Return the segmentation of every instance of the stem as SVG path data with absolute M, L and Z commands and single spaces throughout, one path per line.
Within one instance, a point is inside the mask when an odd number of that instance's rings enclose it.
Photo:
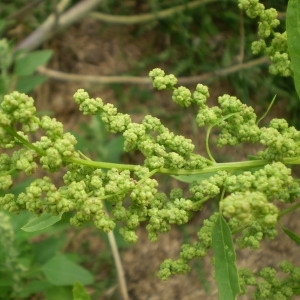
M 215 160 L 212 155 L 209 147 L 209 141 L 210 133 L 213 127 L 214 126 L 209 126 L 206 133 L 205 144 L 206 150 L 209 157 L 211 161 L 215 162 Z
M 232 171 L 249 169 L 253 168 L 262 167 L 272 162 L 265 160 L 252 160 L 250 161 L 233 162 L 221 163 L 214 163 L 210 166 L 199 169 L 190 170 L 182 169 L 168 169 L 164 168 L 152 170 L 150 174 L 152 175 L 156 173 L 158 174 L 181 175 L 195 175 L 200 174 L 215 173 L 219 171 Z M 93 167 L 93 168 L 110 169 L 115 168 L 119 170 L 125 170 L 136 171 L 139 167 L 139 165 L 126 164 L 118 163 L 102 162 L 94 161 L 89 159 L 69 158 L 65 158 L 64 161 L 66 162 Z M 46 154 L 31 143 L 18 134 L 14 129 L 6 126 L 3 127 L 26 147 L 34 151 L 41 156 Z M 297 157 L 290 157 L 282 159 L 282 163 L 286 164 L 295 165 L 300 165 L 300 156 Z
M 181 175 L 194 175 L 201 174 L 214 173 L 220 171 L 232 171 L 248 169 L 262 167 L 272 162 L 265 160 L 252 160 L 250 161 L 233 162 L 221 163 L 214 163 L 213 165 L 199 169 L 190 170 L 182 169 L 170 169 L 162 168 L 154 171 L 158 174 Z M 109 169 L 114 168 L 121 170 L 125 170 L 136 171 L 139 166 L 135 165 L 127 164 L 122 164 L 105 162 L 101 162 L 89 160 L 77 159 L 70 158 L 66 160 L 68 162 L 92 167 L 97 168 Z M 293 157 L 291 158 L 285 158 L 281 161 L 285 164 L 297 165 L 300 164 L 300 157 Z
M 98 20 L 110 23 L 130 25 L 131 24 L 135 24 L 153 21 L 158 19 L 162 19 L 184 10 L 194 8 L 198 6 L 213 2 L 216 2 L 216 0 L 198 0 L 192 2 L 181 5 L 160 11 L 152 13 L 148 13 L 137 15 L 130 16 L 122 15 L 114 15 L 97 12 L 90 13 L 90 16 L 95 19 Z
M 146 85 L 152 88 L 152 84 L 149 79 L 149 77 L 120 75 L 112 76 L 99 76 L 86 74 L 82 75 L 72 73 L 68 73 L 55 70 L 40 66 L 37 71 L 41 74 L 56 80 L 69 81 L 84 83 L 107 84 L 117 83 L 120 84 L 141 84 Z M 240 63 L 234 65 L 226 68 L 194 76 L 186 77 L 178 77 L 178 84 L 196 84 L 200 82 L 206 82 L 215 78 L 224 76 L 246 69 L 265 64 L 269 62 L 269 57 L 263 57 L 261 58 L 255 59 L 242 64 Z
M 8 171 L 2 172 L 0 172 L 0 176 L 12 175 L 15 171 L 16 171 L 18 170 L 14 168 Z
M 265 117 L 266 117 L 273 105 L 276 99 L 276 95 L 275 95 L 269 105 L 266 111 L 259 119 L 256 123 L 257 126 Z
M 293 211 L 299 208 L 300 208 L 300 203 L 296 204 L 286 209 L 282 210 L 279 214 L 279 218 L 280 218 L 284 215 Z
M 129 298 L 127 286 L 124 269 L 122 263 L 118 249 L 115 237 L 113 230 L 112 230 L 107 233 L 108 237 L 109 244 L 111 249 L 116 268 L 117 272 L 119 287 L 122 299 L 123 300 L 128 300 Z M 107 215 L 109 214 L 108 213 L 105 207 L 104 206 L 104 210 L 106 214 Z
M 57 7 L 56 13 L 50 15 L 44 23 L 16 46 L 15 50 L 23 49 L 27 51 L 31 51 L 37 48 L 44 42 L 52 37 L 56 33 L 76 22 L 80 20 L 97 7 L 103 0 L 83 0 L 74 5 L 67 11 L 64 14 L 63 11 L 65 9 L 64 5 Z M 70 1 L 62 0 L 61 3 L 66 3 Z M 55 31 L 52 29 L 56 25 Z M 57 18 L 59 12 L 59 20 Z
M 36 152 L 39 156 L 42 156 L 46 154 L 35 146 L 20 135 L 17 132 L 14 128 L 6 126 L 3 126 L 3 128 L 13 136 L 27 148 L 32 150 Z

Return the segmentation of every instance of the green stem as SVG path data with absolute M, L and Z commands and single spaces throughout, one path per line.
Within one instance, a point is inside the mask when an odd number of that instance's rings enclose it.
M 14 173 L 16 170 L 15 168 L 12 169 L 4 172 L 0 172 L 0 176 L 10 175 Z
M 205 144 L 206 150 L 209 157 L 211 161 L 215 162 L 215 160 L 212 155 L 209 146 L 209 140 L 210 134 L 212 129 L 220 123 L 229 118 L 232 116 L 239 114 L 237 113 L 232 113 L 230 114 L 229 114 L 220 119 L 215 123 L 214 124 L 209 126 L 206 133 Z
M 253 160 L 249 161 L 234 162 L 222 163 L 214 163 L 210 166 L 199 169 L 190 170 L 182 169 L 170 169 L 162 168 L 158 170 L 154 170 L 154 173 L 162 174 L 177 175 L 194 175 L 201 174 L 214 173 L 220 171 L 227 171 L 229 172 L 239 170 L 244 170 L 253 168 L 262 167 L 270 163 L 269 161 L 265 160 Z M 64 158 L 65 162 L 73 163 L 93 167 L 93 168 L 110 169 L 115 168 L 119 170 L 125 170 L 136 171 L 139 167 L 139 165 L 125 164 L 105 162 L 101 162 L 95 161 L 89 159 L 69 158 Z M 46 154 L 31 143 L 17 133 L 15 129 L 5 126 L 5 129 L 24 145 L 26 147 L 34 151 L 41 156 Z M 285 158 L 281 161 L 285 164 L 296 165 L 300 164 L 300 156 L 294 157 Z
M 282 210 L 279 214 L 279 219 L 283 217 L 282 216 L 291 212 L 299 208 L 300 208 L 300 203 L 296 204 L 286 209 Z
M 36 152 L 39 156 L 41 156 L 45 155 L 45 153 L 36 147 L 31 143 L 20 135 L 19 135 L 15 129 L 7 126 L 3 126 L 3 128 L 13 136 L 27 148 L 32 150 Z
M 161 19 L 172 16 L 174 14 L 187 9 L 191 9 L 201 5 L 217 1 L 215 0 L 200 0 L 196 1 L 177 6 L 171 8 L 156 12 L 130 16 L 122 15 L 112 15 L 98 12 L 94 12 L 90 13 L 91 17 L 98 20 L 110 23 L 121 24 L 127 24 L 125 25 L 133 24 L 137 24 L 145 22 L 150 22 L 154 20 Z
M 273 98 L 266 111 L 259 119 L 256 123 L 257 126 L 267 115 L 271 109 L 276 99 L 276 94 Z
M 209 126 L 206 133 L 205 144 L 206 150 L 209 157 L 211 161 L 215 162 L 215 160 L 212 155 L 209 147 L 209 141 L 210 133 L 212 129 L 215 126 L 213 125 L 211 126 Z
M 266 160 L 252 160 L 250 161 L 233 162 L 223 163 L 214 163 L 213 165 L 199 169 L 190 170 L 182 169 L 170 169 L 162 168 L 158 170 L 155 170 L 155 173 L 161 174 L 178 175 L 192 175 L 201 174 L 214 173 L 220 171 L 231 171 L 244 170 L 253 168 L 262 167 L 271 163 Z M 124 164 L 104 162 L 100 162 L 89 160 L 79 159 L 75 159 L 71 158 L 66 160 L 68 162 L 88 166 L 96 168 L 107 169 L 115 168 L 121 170 L 127 170 L 136 171 L 139 167 L 138 165 Z M 296 165 L 300 164 L 300 157 L 295 157 L 291 158 L 287 158 L 283 159 L 282 163 Z

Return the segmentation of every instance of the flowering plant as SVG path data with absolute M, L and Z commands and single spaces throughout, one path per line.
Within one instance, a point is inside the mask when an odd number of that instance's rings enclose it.
M 300 164 L 300 132 L 283 119 L 274 119 L 265 125 L 261 125 L 265 116 L 258 118 L 253 108 L 243 103 L 235 97 L 226 94 L 219 97 L 217 106 L 210 107 L 207 103 L 209 88 L 199 83 L 192 92 L 184 86 L 177 87 L 177 78 L 157 68 L 148 73 L 154 87 L 159 90 L 169 89 L 173 101 L 183 107 L 193 106 L 197 109 L 196 123 L 207 130 L 205 142 L 206 154 L 193 153 L 195 148 L 191 140 L 169 130 L 158 118 L 148 115 L 139 123 L 133 122 L 128 114 L 121 114 L 114 105 L 104 103 L 101 98 L 91 98 L 87 92 L 80 88 L 73 96 L 80 109 L 85 115 L 99 115 L 109 133 L 122 133 L 124 140 L 124 152 L 140 151 L 145 159 L 142 165 L 119 164 L 91 160 L 76 149 L 76 139 L 70 132 L 64 132 L 63 124 L 48 116 L 39 117 L 32 98 L 16 91 L 5 96 L 0 105 L 0 146 L 7 150 L 0 155 L 0 189 L 6 192 L 0 198 L 1 208 L 15 214 L 23 210 L 35 213 L 34 229 L 60 221 L 63 214 L 71 212 L 70 224 L 78 226 L 91 221 L 96 227 L 106 232 L 113 230 L 118 222 L 120 226 L 120 232 L 126 241 L 135 242 L 138 238 L 135 231 L 141 222 L 145 222 L 150 240 L 155 241 L 160 233 L 168 232 L 173 224 L 186 224 L 210 199 L 217 199 L 218 209 L 203 224 L 198 233 L 198 241 L 192 244 L 183 244 L 178 260 L 168 259 L 162 263 L 159 273 L 160 278 L 165 279 L 174 274 L 185 273 L 190 270 L 189 262 L 193 259 L 204 257 L 210 248 L 214 249 L 215 273 L 221 299 L 234 299 L 238 294 L 247 292 L 247 286 L 256 286 L 255 297 L 259 299 L 289 299 L 299 293 L 300 269 L 285 261 L 280 264 L 280 270 L 288 275 L 283 280 L 277 279 L 275 269 L 267 267 L 256 273 L 244 269 L 237 271 L 233 240 L 241 248 L 257 249 L 264 238 L 273 239 L 278 233 L 278 225 L 282 216 L 300 207 L 299 198 L 300 193 L 299 182 L 292 174 L 293 166 Z M 299 91 L 299 56 L 297 52 L 300 35 L 294 36 L 294 11 L 300 12 L 300 1 L 290 0 L 287 19 L 287 34 L 274 31 L 279 24 L 276 9 L 267 9 L 257 0 L 239 0 L 239 6 L 252 18 L 259 18 L 259 41 L 253 42 L 253 53 L 265 52 L 271 59 L 270 72 L 286 76 L 294 76 L 296 87 Z M 209 146 L 211 131 L 218 128 L 216 142 L 220 148 L 226 145 L 233 146 L 244 143 L 261 144 L 261 149 L 247 161 L 217 163 Z M 30 177 L 39 167 L 50 174 L 67 169 L 63 178 L 63 185 L 58 187 L 52 181 L 50 175 L 35 179 L 18 196 L 9 191 L 13 184 L 13 174 L 23 172 Z M 189 185 L 188 190 L 174 189 L 168 194 L 160 192 L 156 174 L 171 176 Z M 288 230 L 283 230 L 299 245 L 300 237 Z M 284 211 L 279 208 L 280 201 L 288 206 Z M 111 203 L 111 209 L 107 212 L 106 203 Z M 23 227 L 28 229 L 32 226 L 32 222 Z

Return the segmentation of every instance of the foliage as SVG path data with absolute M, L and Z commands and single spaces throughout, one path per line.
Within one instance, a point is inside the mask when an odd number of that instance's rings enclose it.
M 108 132 L 122 134 L 125 152 L 139 151 L 145 157 L 143 165 L 134 165 L 92 160 L 76 149 L 77 138 L 63 129 L 63 124 L 48 116 L 38 116 L 33 98 L 16 91 L 4 96 L 0 106 L 0 146 L 5 150 L 0 156 L 0 187 L 4 194 L 0 198 L 0 204 L 4 210 L 17 214 L 27 211 L 34 214 L 35 218 L 22 228 L 28 231 L 39 230 L 60 221 L 62 217 L 69 218 L 70 224 L 78 226 L 92 222 L 96 228 L 109 232 L 118 224 L 121 234 L 127 242 L 137 241 L 136 229 L 143 222 L 146 226 L 150 240 L 156 241 L 159 234 L 168 232 L 173 224 L 184 225 L 202 209 L 205 203 L 212 200 L 217 202 L 218 208 L 203 224 L 199 230 L 197 242 L 183 244 L 178 260 L 168 259 L 162 263 L 158 276 L 164 280 L 173 275 L 190 271 L 190 261 L 205 256 L 210 248 L 214 249 L 215 265 L 215 276 L 219 289 L 219 299 L 234 299 L 239 293 L 247 293 L 247 286 L 255 286 L 254 297 L 258 299 L 290 299 L 299 293 L 299 269 L 286 262 L 280 263 L 280 271 L 287 275 L 282 279 L 277 278 L 275 269 L 267 267 L 254 274 L 251 270 L 237 270 L 234 247 L 258 249 L 262 240 L 276 238 L 282 216 L 300 207 L 299 199 L 300 193 L 299 181 L 292 172 L 294 167 L 300 164 L 300 132 L 283 119 L 274 119 L 263 125 L 264 119 L 257 116 L 253 108 L 243 103 L 236 97 L 225 94 L 218 97 L 218 105 L 212 107 L 207 104 L 210 89 L 199 82 L 193 91 L 183 86 L 177 87 L 177 78 L 172 74 L 166 74 L 161 68 L 155 68 L 148 74 L 156 90 L 169 90 L 173 101 L 181 107 L 193 107 L 197 112 L 195 118 L 198 126 L 207 128 L 205 143 L 206 154 L 194 154 L 195 147 L 191 140 L 168 129 L 158 118 L 148 115 L 139 123 L 133 122 L 128 114 L 120 113 L 114 105 L 104 103 L 101 98 L 91 98 L 85 90 L 79 89 L 73 96 L 83 114 L 99 116 Z M 276 9 L 268 9 L 256 0 L 239 0 L 239 6 L 252 18 L 259 18 L 259 40 L 252 44 L 252 49 L 255 53 L 264 52 L 271 60 L 270 72 L 286 76 L 294 75 L 297 91 L 299 87 L 297 71 L 299 55 L 293 32 L 299 25 L 294 9 L 300 13 L 295 1 L 289 1 L 293 10 L 288 10 L 288 34 L 276 32 L 279 22 Z M 48 282 L 54 285 L 69 285 L 77 280 L 84 284 L 90 284 L 93 278 L 62 254 L 48 259 L 41 269 Z M 215 143 L 220 147 L 250 143 L 260 145 L 260 150 L 247 161 L 218 163 L 209 146 L 212 129 L 216 129 Z M 10 190 L 14 183 L 13 173 L 24 173 L 28 176 L 33 176 L 38 168 L 42 168 L 48 176 L 36 178 L 21 192 L 16 194 Z M 174 189 L 165 194 L 159 190 L 159 176 L 171 176 L 187 184 L 188 190 Z M 57 266 L 65 266 L 74 271 L 68 279 L 62 272 L 59 277 L 52 275 Z M 52 179 L 52 174 L 64 170 L 63 185 L 57 186 Z M 282 226 L 284 232 L 299 244 L 299 236 Z M 73 291 L 86 297 L 80 286 L 76 284 Z M 281 210 L 280 202 L 286 205 L 287 209 Z M 105 210 L 108 203 L 111 210 Z
M 63 299 L 72 299 L 72 287 L 75 281 L 80 281 L 85 284 L 91 284 L 94 280 L 89 271 L 79 266 L 70 253 L 64 255 L 60 254 L 61 249 L 65 246 L 66 242 L 64 234 L 61 234 L 69 225 L 64 221 L 46 230 L 29 233 L 23 231 L 19 231 L 20 225 L 30 218 L 30 214 L 23 212 L 17 217 L 4 212 L 0 212 L 1 219 L 0 232 L 0 275 L 2 279 L 0 287 L 0 299 L 26 299 L 32 295 L 43 294 L 47 297 L 51 295 L 58 298 L 65 297 L 69 297 Z M 44 237 L 40 237 L 39 243 L 33 241 L 39 234 L 44 234 Z
M 23 53 L 20 51 L 13 53 L 11 47 L 6 39 L 0 39 L 0 71 L 1 69 L 0 78 L 0 102 L 3 97 L 3 95 L 13 90 L 17 90 L 21 92 L 27 93 L 31 91 L 38 85 L 46 81 L 47 77 L 42 75 L 38 75 L 34 74 L 38 67 L 44 64 L 51 58 L 52 54 L 52 50 L 44 50 L 34 51 L 30 53 Z

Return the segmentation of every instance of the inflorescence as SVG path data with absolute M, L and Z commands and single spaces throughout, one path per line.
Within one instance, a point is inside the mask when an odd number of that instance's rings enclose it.
M 1 182 L 0 187 L 5 193 L 0 199 L 0 204 L 3 209 L 15 213 L 26 210 L 37 215 L 47 213 L 58 215 L 68 212 L 72 213 L 70 220 L 71 224 L 78 226 L 92 221 L 96 227 L 107 232 L 115 228 L 117 222 L 120 226 L 120 232 L 127 241 L 133 242 L 137 240 L 136 229 L 142 222 L 146 222 L 150 240 L 155 241 L 160 233 L 168 232 L 173 224 L 185 224 L 200 210 L 207 200 L 219 198 L 219 211 L 206 220 L 198 233 L 199 241 L 194 244 L 183 245 L 179 260 L 168 260 L 163 263 L 159 275 L 164 279 L 175 273 L 186 273 L 189 269 L 188 261 L 196 257 L 204 257 L 211 245 L 211 238 L 214 221 L 220 212 L 227 220 L 232 231 L 238 233 L 237 242 L 240 247 L 258 248 L 263 237 L 273 238 L 277 235 L 276 227 L 281 215 L 276 202 L 293 203 L 299 195 L 299 184 L 293 177 L 286 161 L 299 164 L 300 158 L 300 133 L 283 119 L 273 119 L 267 126 L 259 127 L 257 117 L 253 109 L 231 95 L 223 95 L 218 98 L 218 106 L 209 107 L 206 102 L 209 95 L 208 88 L 199 83 L 193 92 L 182 86 L 176 88 L 177 79 L 172 75 L 167 75 L 160 69 L 155 69 L 149 74 L 155 88 L 159 90 L 166 89 L 172 90 L 172 100 L 181 106 L 186 107 L 193 105 L 198 109 L 196 120 L 199 126 L 218 129 L 217 146 L 233 146 L 245 142 L 263 145 L 255 157 L 252 167 L 243 169 L 243 165 L 237 162 L 234 169 L 224 168 L 225 164 L 215 162 L 208 145 L 206 145 L 208 157 L 194 153 L 194 146 L 191 140 L 172 132 L 155 117 L 148 115 L 139 123 L 132 122 L 129 115 L 120 113 L 114 105 L 105 103 L 99 98 L 90 98 L 87 92 L 80 89 L 73 96 L 83 114 L 99 115 L 109 132 L 123 134 L 125 151 L 140 151 L 145 157 L 144 164 L 140 166 L 116 164 L 111 165 L 104 162 L 95 162 L 81 155 L 76 149 L 76 139 L 72 134 L 64 132 L 62 124 L 55 119 L 48 116 L 38 117 L 32 97 L 16 92 L 6 95 L 0 105 L 0 146 L 8 151 L 0 155 L 0 170 Z M 171 190 L 169 195 L 160 192 L 156 174 L 202 174 L 206 171 L 211 175 L 204 179 L 200 176 L 191 183 L 188 192 L 180 189 Z M 41 167 L 46 172 L 53 173 L 66 168 L 62 186 L 58 187 L 51 181 L 51 175 L 33 180 L 22 192 L 17 195 L 9 191 L 13 184 L 14 173 L 23 172 L 30 177 Z M 106 203 L 110 203 L 112 209 L 107 213 Z
M 105 104 L 101 98 L 91 98 L 87 92 L 80 88 L 73 96 L 84 115 L 99 115 L 108 132 L 122 134 L 124 139 L 124 152 L 138 151 L 145 157 L 142 165 L 127 165 L 93 161 L 76 150 L 77 141 L 74 135 L 64 131 L 63 124 L 48 116 L 41 117 L 37 114 L 33 98 L 15 91 L 5 96 L 0 104 L 0 147 L 4 149 L 0 155 L 0 207 L 4 210 L 18 214 L 23 210 L 31 212 L 38 216 L 47 213 L 54 215 L 70 214 L 70 224 L 78 226 L 90 222 L 107 233 L 117 226 L 125 240 L 133 242 L 137 240 L 136 230 L 142 222 L 146 227 L 150 240 L 155 241 L 160 233 L 168 232 L 174 224 L 186 224 L 201 210 L 205 202 L 214 199 L 218 204 L 218 210 L 205 220 L 198 233 L 198 240 L 192 244 L 183 244 L 178 260 L 168 259 L 162 263 L 159 273 L 160 278 L 165 279 L 174 274 L 185 273 L 190 270 L 189 262 L 193 259 L 205 256 L 211 247 L 214 224 L 220 214 L 226 219 L 239 247 L 256 249 L 265 237 L 272 239 L 277 235 L 276 227 L 282 215 L 277 203 L 294 204 L 300 194 L 299 183 L 292 175 L 291 165 L 300 164 L 300 132 L 282 119 L 274 119 L 262 127 L 253 109 L 235 97 L 227 94 L 218 97 L 218 105 L 211 107 L 207 104 L 209 93 L 208 87 L 198 83 L 194 91 L 182 86 L 177 87 L 177 78 L 173 75 L 166 75 L 163 70 L 157 68 L 148 73 L 155 89 L 170 90 L 172 100 L 181 107 L 194 106 L 197 112 L 195 117 L 198 126 L 207 128 L 205 147 L 207 154 L 194 153 L 195 147 L 192 140 L 169 130 L 158 118 L 148 115 L 139 123 L 133 122 L 128 114 L 120 113 L 113 104 Z M 259 18 L 259 41 L 253 43 L 252 50 L 256 53 L 265 52 L 273 63 L 270 71 L 286 76 L 291 75 L 287 53 L 286 35 L 274 31 L 279 25 L 276 10 L 266 8 L 256 0 L 239 0 L 239 6 L 252 18 Z M 275 275 L 276 271 L 271 268 L 262 269 L 256 276 L 248 270 L 241 270 L 240 274 L 242 290 L 248 285 L 257 287 L 256 297 L 263 300 L 275 295 L 279 299 L 288 299 L 299 277 L 299 270 L 285 262 L 280 265 L 281 271 L 289 275 L 281 282 Z M 220 147 L 249 143 L 260 145 L 260 149 L 249 162 L 217 163 L 208 145 L 210 134 L 215 128 L 216 145 Z M 167 194 L 159 190 L 159 174 L 175 175 L 181 180 L 180 175 L 193 175 L 187 189 L 173 189 Z M 31 183 L 17 195 L 11 191 L 17 173 L 24 173 L 32 178 Z M 54 172 L 64 172 L 61 186 L 57 186 L 51 179 Z M 39 179 L 40 169 L 47 175 Z M 269 47 L 266 43 L 266 39 L 271 42 Z

